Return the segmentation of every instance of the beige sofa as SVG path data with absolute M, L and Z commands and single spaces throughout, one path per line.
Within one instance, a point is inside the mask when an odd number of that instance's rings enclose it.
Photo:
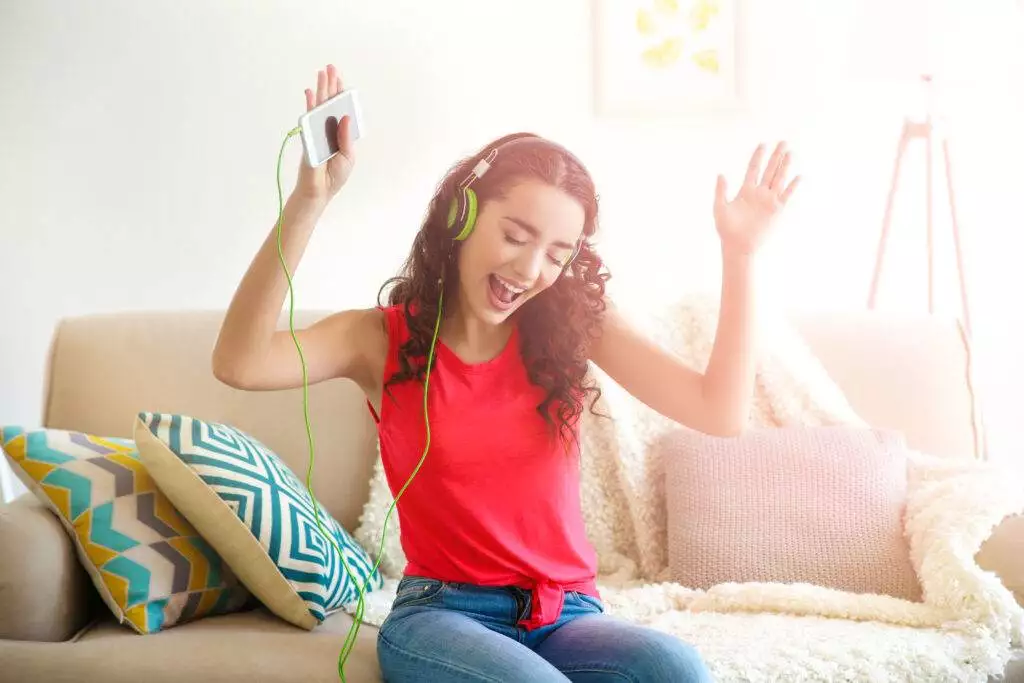
M 203 620 L 144 637 L 116 623 L 91 586 L 58 520 L 29 494 L 0 509 L 0 680 L 28 683 L 174 681 L 301 681 L 305 683 L 337 681 L 336 660 L 351 621 L 346 615 L 336 615 L 314 632 L 299 630 L 261 609 Z M 160 312 L 89 316 L 65 320 L 55 329 L 41 425 L 130 438 L 138 410 L 180 412 L 230 423 L 256 436 L 285 457 L 300 476 L 305 477 L 307 452 L 300 391 L 245 393 L 219 384 L 210 372 L 210 354 L 220 321 L 219 312 Z M 934 320 L 915 320 L 867 312 L 796 317 L 794 322 L 861 414 L 875 425 L 903 429 L 912 446 L 952 457 L 972 457 L 976 440 L 965 347 L 957 328 Z M 328 508 L 348 529 L 354 529 L 367 494 L 376 436 L 362 397 L 354 385 L 339 380 L 311 388 L 311 412 L 318 447 L 313 487 Z M 977 555 L 980 565 L 997 573 L 1024 603 L 1024 518 L 1006 519 Z M 350 683 L 380 681 L 373 627 L 364 626 L 345 672 Z M 1024 661 L 1010 664 L 1006 680 L 1024 680 Z M 301 325 L 321 314 L 309 312 L 296 317 Z

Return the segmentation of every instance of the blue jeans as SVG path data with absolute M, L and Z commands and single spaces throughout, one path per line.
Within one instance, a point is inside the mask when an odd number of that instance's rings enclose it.
M 385 683 L 405 683 L 410 681 L 483 682 L 526 682 L 539 683 L 572 681 L 582 683 L 702 683 L 713 679 L 695 648 L 668 634 L 633 624 L 604 613 L 603 604 L 595 598 L 575 592 L 566 592 L 562 615 L 555 624 L 528 632 L 517 622 L 530 614 L 530 592 L 516 588 L 485 587 L 410 576 L 402 578 L 392 610 L 379 631 L 376 648 Z

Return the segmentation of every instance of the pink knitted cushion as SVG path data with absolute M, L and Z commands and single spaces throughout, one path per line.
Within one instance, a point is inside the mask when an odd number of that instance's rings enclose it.
M 717 438 L 687 430 L 675 433 L 665 441 L 666 499 L 668 518 L 668 556 L 672 580 L 690 587 L 705 589 L 722 582 L 753 582 L 808 583 L 851 592 L 884 594 L 916 601 L 922 596 L 920 586 L 911 562 L 902 526 L 906 492 L 906 459 L 904 438 L 897 432 L 843 427 L 789 427 L 751 431 L 736 438 Z

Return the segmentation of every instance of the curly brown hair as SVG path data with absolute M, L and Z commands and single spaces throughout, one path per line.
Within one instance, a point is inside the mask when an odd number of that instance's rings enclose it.
M 473 156 L 463 159 L 450 169 L 436 190 L 408 256 L 398 275 L 385 282 L 380 291 L 392 284 L 387 305 L 402 305 L 411 336 L 399 351 L 399 368 L 385 383 L 385 389 L 393 383 L 414 378 L 422 382 L 437 318 L 442 281 L 446 300 L 456 294 L 459 278 L 457 255 L 463 243 L 453 240 L 447 226 L 448 208 L 459 184 L 493 149 L 500 149 L 488 172 L 472 184 L 481 208 L 490 200 L 501 197 L 514 183 L 529 179 L 540 180 L 569 194 L 584 207 L 585 220 L 579 253 L 565 271 L 552 285 L 517 310 L 520 333 L 520 350 L 531 382 L 547 392 L 537 409 L 551 428 L 557 423 L 564 444 L 577 440 L 574 426 L 582 413 L 585 394 L 592 394 L 591 412 L 600 396 L 600 389 L 587 381 L 589 348 L 598 333 L 605 306 L 605 283 L 610 277 L 603 262 L 588 242 L 597 231 L 598 199 L 591 176 L 581 162 L 564 147 L 531 133 L 517 133 L 494 140 Z

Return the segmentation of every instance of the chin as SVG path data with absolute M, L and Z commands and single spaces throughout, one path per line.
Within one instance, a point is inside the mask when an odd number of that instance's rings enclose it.
M 481 320 L 492 325 L 499 325 L 510 319 L 519 309 L 520 305 L 515 305 L 509 308 L 496 308 L 488 299 L 484 298 L 483 301 L 477 301 L 474 307 Z

